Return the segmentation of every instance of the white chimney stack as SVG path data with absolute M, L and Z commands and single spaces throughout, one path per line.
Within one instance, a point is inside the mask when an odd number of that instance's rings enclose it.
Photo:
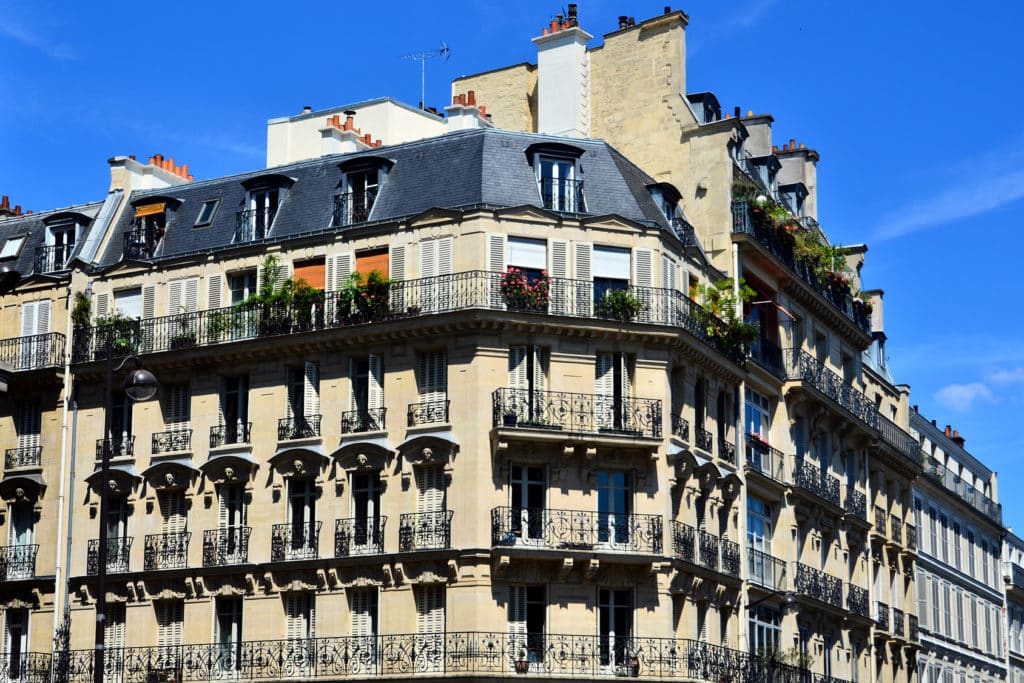
M 590 65 L 587 43 L 593 37 L 578 26 L 573 16 L 571 21 L 564 23 L 552 21 L 550 27 L 544 29 L 544 34 L 532 40 L 538 47 L 538 121 L 537 132 L 575 137 L 588 137 L 590 133 Z

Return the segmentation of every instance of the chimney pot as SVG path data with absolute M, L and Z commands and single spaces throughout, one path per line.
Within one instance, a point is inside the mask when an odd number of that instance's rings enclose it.
M 747 113 L 747 117 L 749 118 L 754 116 L 754 115 L 753 111 L 748 109 Z
M 635 21 L 635 17 L 631 17 L 633 16 L 629 17 L 629 26 L 631 27 L 635 26 L 636 22 Z
M 27 215 L 31 215 L 33 214 L 33 210 L 26 210 L 25 213 Z
M 180 168 L 180 174 L 182 177 L 186 177 L 189 175 L 188 172 L 188 164 L 183 164 Z
M 479 112 L 481 116 L 486 116 L 486 106 L 484 105 L 480 105 L 479 108 Z
M 310 105 L 305 105 L 302 110 L 302 114 L 308 114 L 312 112 L 312 109 Z
M 14 209 L 14 213 L 17 215 L 21 215 L 22 209 L 21 205 L 15 205 Z
M 778 153 L 779 149 L 778 147 L 773 145 L 772 148 L 773 155 L 774 153 Z M 785 147 L 784 148 L 785 150 Z
M 624 15 L 618 16 L 618 26 L 620 30 L 627 28 L 628 24 L 628 17 Z
M 799 147 L 801 150 L 806 149 L 806 144 L 802 142 L 801 142 L 799 146 Z
M 0 208 L 4 208 L 5 209 L 9 208 L 9 196 L 7 195 L 3 195 L 0 199 Z
M 475 106 L 476 102 L 475 91 L 470 89 L 467 93 L 467 104 L 470 106 Z
M 669 6 L 664 6 L 664 14 L 666 15 L 671 14 L 672 10 L 673 9 Z
M 552 20 L 549 25 L 550 31 L 553 33 L 557 31 L 558 29 L 558 24 L 559 23 L 554 20 Z
M 951 434 L 951 425 L 946 425 L 944 431 L 945 436 L 949 437 Z
M 136 160 L 136 155 L 132 154 L 133 155 L 129 155 L 128 158 L 134 161 Z
M 578 24 L 578 7 L 577 3 L 568 3 L 568 18 L 570 23 L 574 25 Z
M 736 106 L 734 109 L 734 115 L 737 119 L 741 118 L 741 110 L 740 106 Z
M 796 143 L 795 139 L 791 138 L 789 142 L 790 148 L 795 149 L 796 149 Z

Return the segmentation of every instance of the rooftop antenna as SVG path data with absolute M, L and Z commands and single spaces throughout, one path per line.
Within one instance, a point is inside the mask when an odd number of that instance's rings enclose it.
M 404 55 L 400 58 L 405 59 L 420 61 L 421 65 L 421 91 L 420 108 L 425 109 L 425 66 L 426 60 L 436 57 L 442 57 L 447 61 L 450 56 L 450 47 L 442 40 L 440 48 L 412 53 Z

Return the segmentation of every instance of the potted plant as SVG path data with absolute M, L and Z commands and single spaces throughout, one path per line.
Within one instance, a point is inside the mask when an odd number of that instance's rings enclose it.
M 525 649 L 520 649 L 517 659 L 514 662 L 515 673 L 520 675 L 528 673 L 530 663 Z
M 643 309 L 643 304 L 638 297 L 626 290 L 618 289 L 607 290 L 598 302 L 595 311 L 598 317 L 627 322 L 633 321 Z
M 509 408 L 504 411 L 503 416 L 503 426 L 508 427 L 513 427 L 517 426 L 518 420 L 518 416 L 516 412 L 510 408 Z
M 547 312 L 550 294 L 550 279 L 545 271 L 541 271 L 539 276 L 531 278 L 527 274 L 516 268 L 510 267 L 502 277 L 500 288 L 506 305 L 509 310 L 537 312 Z
M 176 349 L 190 348 L 196 346 L 196 333 L 194 329 L 190 324 L 193 316 L 187 313 L 180 313 L 176 320 L 178 330 L 169 338 L 169 348 L 173 350 Z
M 111 315 L 97 318 L 95 322 L 97 336 L 96 357 L 102 359 L 105 355 L 105 347 L 109 343 L 113 355 L 130 355 L 138 352 L 141 329 L 141 321 L 136 318 L 128 317 L 116 309 Z

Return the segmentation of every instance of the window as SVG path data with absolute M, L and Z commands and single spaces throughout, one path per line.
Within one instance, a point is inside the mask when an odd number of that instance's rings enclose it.
M 381 497 L 382 489 L 379 472 L 355 473 L 350 474 L 352 491 L 351 498 L 352 516 L 351 540 L 342 550 L 352 554 L 366 554 L 382 552 L 383 534 L 383 526 L 381 512 Z
M 583 196 L 583 182 L 576 179 L 576 160 L 570 159 L 540 156 L 537 162 L 538 180 L 543 208 L 555 211 L 579 213 L 585 211 Z
M 510 525 L 509 530 L 513 540 L 517 543 L 543 542 L 545 529 L 546 505 L 546 485 L 544 468 L 539 466 L 512 465 L 509 472 L 510 508 Z
M 40 272 L 52 272 L 64 269 L 69 261 L 74 250 L 79 230 L 77 222 L 72 220 L 68 220 L 49 225 L 45 233 L 45 245 L 41 250 L 37 247 L 37 259 L 36 270 Z
M 773 590 L 776 586 L 776 581 L 783 577 L 776 577 L 776 565 L 771 555 L 773 531 L 773 511 L 771 505 L 763 500 L 748 494 L 747 535 L 751 581 Z
M 372 209 L 379 191 L 380 179 L 380 171 L 376 168 L 370 169 L 347 172 L 342 186 L 343 192 L 335 197 L 335 205 L 333 221 L 334 227 L 340 227 L 365 222 L 371 219 Z
M 256 293 L 258 288 L 257 281 L 257 272 L 254 270 L 250 270 L 235 274 L 229 276 L 229 287 L 231 291 L 231 302 L 232 306 L 239 304 L 247 300 L 251 296 Z
M 134 452 L 132 429 L 132 411 L 133 401 L 127 397 L 123 391 L 115 391 L 112 396 L 111 417 L 110 425 L 111 429 L 111 439 L 110 448 L 112 457 L 126 457 L 133 456 Z
M 351 400 L 349 413 L 343 416 L 342 433 L 374 431 L 384 429 L 385 423 L 383 384 L 384 376 L 382 355 L 371 354 L 367 356 L 350 359 Z
M 317 556 L 319 524 L 316 519 L 316 488 L 313 479 L 291 477 L 288 481 L 288 498 L 289 532 L 290 538 L 285 542 L 285 559 L 296 559 L 313 558 Z
M 23 671 L 28 653 L 28 632 L 29 610 L 24 608 L 8 608 L 5 612 L 3 651 L 8 671 L 9 680 L 19 680 L 29 671 Z
M 599 633 L 600 641 L 599 661 L 602 666 L 625 666 L 629 664 L 630 649 L 633 623 L 633 596 L 631 590 L 615 590 L 602 588 L 598 590 Z
M 219 200 L 209 200 L 204 202 L 201 207 L 194 225 L 197 227 L 208 225 L 212 222 L 219 204 Z
M 9 509 L 9 515 L 8 550 L 4 570 L 0 570 L 0 577 L 8 579 L 30 578 L 34 575 L 35 563 L 35 554 L 33 550 L 35 513 L 32 502 L 26 501 L 17 501 L 10 504 Z
M 142 293 L 141 288 L 120 289 L 114 293 L 114 301 L 115 311 L 128 318 L 142 318 Z
M 509 595 L 507 611 L 509 634 L 511 642 L 510 649 L 513 660 L 539 663 L 543 661 L 545 649 L 545 635 L 547 602 L 545 586 L 540 585 L 517 585 L 509 587 Z
M 180 431 L 190 429 L 190 388 L 188 383 L 181 384 L 169 384 L 162 387 L 161 400 L 164 420 L 167 431 Z
M 594 404 L 596 428 L 605 431 L 629 431 L 637 427 L 630 413 L 629 399 L 631 395 L 633 360 L 632 355 L 619 352 L 597 353 L 595 367 L 595 391 Z
M 117 651 L 125 646 L 125 634 L 126 614 L 125 603 L 121 602 L 109 603 L 106 606 L 106 615 L 107 623 L 104 634 L 104 646 L 107 651 Z
M 419 353 L 417 379 L 419 403 L 442 406 L 447 404 L 447 354 L 444 349 Z
M 238 214 L 234 239 L 235 243 L 249 242 L 264 239 L 270 232 L 279 207 L 279 188 L 272 188 L 251 189 L 246 204 L 247 208 Z
M 42 367 L 51 362 L 51 351 L 52 341 L 48 335 L 50 331 L 50 323 L 51 303 L 48 299 L 23 303 L 21 309 L 21 338 L 18 350 L 17 369 L 31 369 Z
M 189 534 L 186 529 L 187 522 L 185 496 L 181 490 L 174 491 L 160 491 L 157 495 L 161 518 L 161 536 L 153 549 L 149 547 L 150 540 L 147 536 L 147 554 L 152 551 L 154 556 L 147 559 L 148 568 L 158 569 L 169 568 L 179 568 L 187 566 L 187 555 Z
M 629 289 L 631 268 L 630 250 L 626 248 L 599 246 L 593 246 L 593 285 L 594 303 L 597 307 L 609 291 L 616 290 L 625 290 Z M 602 309 L 598 308 L 598 313 Z
M 289 664 L 295 667 L 301 672 L 305 672 L 314 663 L 315 649 L 315 594 L 308 592 L 289 592 L 283 594 L 285 614 L 285 636 L 288 641 Z
M 249 442 L 248 402 L 249 384 L 249 379 L 247 375 L 221 377 L 221 384 L 217 433 L 220 437 L 214 436 L 215 442 L 211 446 Z
M 758 655 L 778 651 L 781 638 L 781 622 L 779 610 L 763 605 L 759 605 L 750 610 L 749 628 L 750 648 L 752 654 Z
M 160 662 L 165 664 L 166 668 L 174 669 L 179 655 L 179 649 L 182 643 L 183 631 L 183 600 L 160 600 L 153 603 L 156 612 L 157 628 L 157 645 L 160 650 Z
M 745 408 L 747 432 L 763 441 L 767 442 L 770 434 L 771 416 L 771 408 L 769 399 L 747 388 L 745 394 Z
M 16 257 L 19 253 L 21 248 L 26 240 L 26 236 L 25 235 L 8 238 L 0 250 L 0 259 Z
M 123 256 L 127 259 L 144 259 L 151 258 L 156 252 L 161 243 L 166 231 L 167 221 L 167 202 L 159 202 L 136 207 L 133 228 L 125 234 Z
M 549 413 L 549 401 L 546 394 L 549 357 L 549 349 L 534 345 L 518 345 L 509 348 L 508 373 L 509 392 L 507 404 L 503 408 L 503 412 L 516 422 L 552 426 L 557 418 Z
M 15 418 L 15 427 L 17 434 L 17 448 L 22 452 L 22 457 L 33 461 L 37 458 L 35 452 L 41 445 L 41 430 L 42 410 L 41 401 L 37 398 L 17 401 L 14 406 Z
M 217 665 L 221 672 L 231 672 L 238 671 L 242 665 L 242 630 L 243 598 L 235 596 L 219 596 L 215 599 L 216 639 L 218 651 L 218 658 Z
M 247 513 L 246 496 L 243 484 L 234 484 L 224 483 L 217 488 L 218 502 L 218 544 L 216 550 L 216 565 L 242 564 L 246 562 L 249 532 L 247 525 Z
M 367 652 L 367 647 L 371 649 L 375 645 L 374 638 L 378 632 L 378 593 L 376 588 L 354 588 L 348 590 L 350 615 L 350 632 L 352 636 L 368 639 L 365 645 L 357 646 L 357 652 Z
M 597 472 L 598 542 L 606 544 L 612 547 L 621 546 L 628 549 L 630 540 L 630 521 L 632 510 L 632 500 L 633 494 L 630 475 L 626 472 L 601 470 Z
M 508 255 L 507 260 L 507 269 L 514 268 L 523 274 L 531 284 L 537 281 L 546 273 L 548 265 L 547 254 L 547 242 L 543 240 L 530 239 L 517 237 L 508 237 L 507 242 Z
M 173 279 L 167 285 L 168 299 L 167 315 L 172 316 L 183 314 L 195 313 L 199 310 L 198 303 L 199 278 L 195 277 Z M 178 333 L 178 326 L 185 330 L 191 321 L 194 328 L 194 320 L 189 316 L 183 316 L 174 327 L 171 334 Z
M 320 432 L 319 367 L 318 362 L 307 362 L 301 367 L 288 367 L 287 410 L 288 428 L 278 435 L 280 439 L 292 439 L 319 436 Z

